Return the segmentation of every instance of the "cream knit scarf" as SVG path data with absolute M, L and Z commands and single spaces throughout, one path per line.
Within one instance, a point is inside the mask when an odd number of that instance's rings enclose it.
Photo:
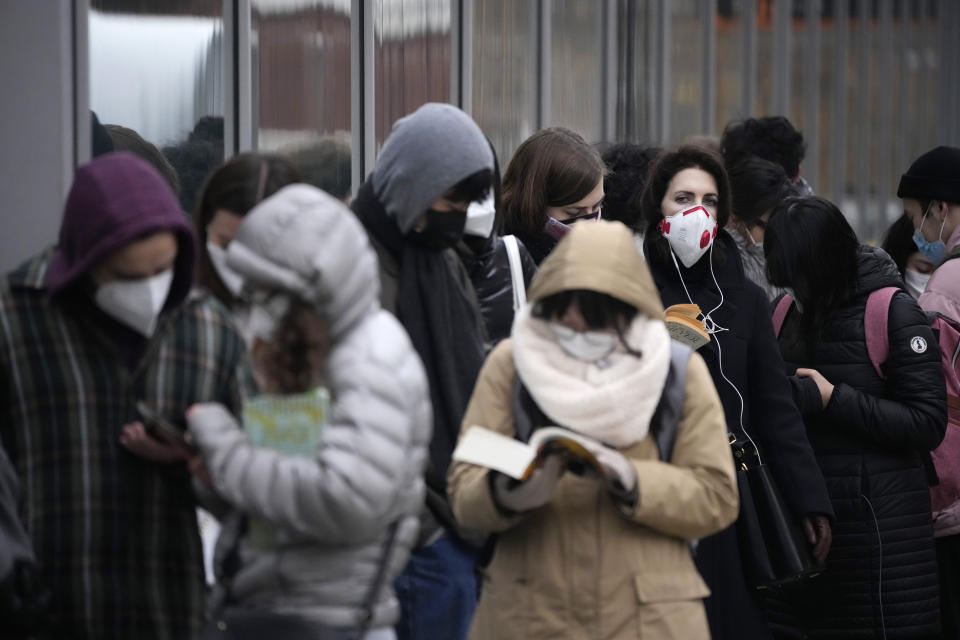
M 532 304 L 528 304 L 517 314 L 512 329 L 513 357 L 517 372 L 532 397 L 547 416 L 559 424 L 617 448 L 625 448 L 645 438 L 664 386 L 670 363 L 670 337 L 663 322 L 638 314 L 625 333 L 626 341 L 632 349 L 643 353 L 640 359 L 627 353 L 621 345 L 600 364 L 583 362 L 568 355 L 554 338 L 546 322 L 531 316 Z

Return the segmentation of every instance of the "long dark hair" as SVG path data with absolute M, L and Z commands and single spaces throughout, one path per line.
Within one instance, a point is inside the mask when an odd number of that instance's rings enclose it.
M 721 228 L 725 226 L 730 216 L 731 200 L 729 180 L 720 155 L 708 147 L 697 144 L 684 144 L 678 148 L 662 152 L 654 161 L 649 171 L 645 188 L 640 201 L 640 207 L 646 234 L 649 239 L 652 257 L 662 262 L 670 259 L 670 249 L 668 243 L 659 230 L 659 223 L 664 217 L 661 204 L 670 182 L 679 172 L 689 168 L 698 168 L 710 174 L 716 182 L 718 192 L 717 213 L 717 222 Z M 722 259 L 722 252 L 714 252 L 715 263 Z
M 855 232 L 838 208 L 828 200 L 816 196 L 789 198 L 775 209 L 767 226 L 764 243 L 767 277 L 774 286 L 792 289 L 803 309 L 802 326 L 808 345 L 820 337 L 828 314 L 849 300 L 855 291 L 858 269 L 857 257 L 859 244 Z
M 532 236 L 540 233 L 547 223 L 546 207 L 570 205 L 586 197 L 604 177 L 605 167 L 599 153 L 578 134 L 566 128 L 555 127 L 537 131 L 517 148 L 504 173 L 502 184 L 502 205 L 504 213 L 504 229 L 508 233 Z
M 757 225 L 761 216 L 765 213 L 774 209 L 780 202 L 795 194 L 790 181 L 782 167 L 775 163 L 752 155 L 729 168 L 729 176 L 732 194 L 733 217 L 740 221 L 747 228 Z
M 213 268 L 207 253 L 207 228 L 217 211 L 222 209 L 243 217 L 258 203 L 288 185 L 300 181 L 299 174 L 291 162 L 282 156 L 256 153 L 243 153 L 234 157 L 209 175 L 197 200 L 194 220 L 200 243 L 200 248 L 196 280 L 197 284 L 206 288 L 223 303 L 229 306 L 236 301 L 221 281 Z
M 640 203 L 651 162 L 662 151 L 657 147 L 646 146 L 630 143 L 620 143 L 607 148 L 602 156 L 609 170 L 604 180 L 605 195 L 603 209 L 603 219 L 621 221 L 633 230 L 640 230 L 642 224 Z

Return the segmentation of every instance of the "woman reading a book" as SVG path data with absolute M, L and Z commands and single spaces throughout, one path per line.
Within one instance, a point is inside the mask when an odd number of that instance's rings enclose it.
M 341 201 L 309 185 L 288 185 L 256 206 L 245 217 L 227 251 L 229 265 L 245 278 L 245 296 L 251 306 L 246 329 L 252 340 L 254 370 L 263 393 L 245 402 L 242 424 L 221 405 L 195 405 L 188 414 L 189 434 L 204 458 L 213 488 L 241 514 L 226 521 L 218 547 L 221 605 L 212 613 L 239 637 L 390 639 L 400 610 L 391 583 L 406 563 L 418 535 L 418 514 L 424 495 L 423 473 L 432 423 L 426 376 L 410 340 L 396 318 L 379 308 L 377 261 L 361 225 Z M 319 386 L 329 389 L 331 407 Z
M 816 562 L 822 563 L 830 547 L 833 510 L 824 481 L 810 445 L 788 381 L 772 327 L 767 297 L 763 290 L 745 277 L 735 242 L 724 228 L 730 218 L 731 195 L 728 178 L 720 156 L 707 148 L 689 144 L 660 154 L 651 167 L 641 204 L 645 229 L 644 252 L 667 313 L 669 324 L 689 321 L 671 310 L 686 311 L 696 304 L 697 320 L 707 336 L 693 345 L 706 363 L 722 403 L 727 425 L 735 446 L 742 446 L 751 464 L 756 462 L 755 445 L 776 481 L 788 509 L 804 529 Z M 713 595 L 705 601 L 713 640 L 763 640 L 771 637 L 758 593 L 746 580 L 735 525 L 700 541 L 695 560 Z
M 723 412 L 703 360 L 688 348 L 674 345 L 669 338 L 657 292 L 629 230 L 618 222 L 576 225 L 541 266 L 528 292 L 529 300 L 514 321 L 512 338 L 499 343 L 483 367 L 462 425 L 461 444 L 449 473 L 449 494 L 457 519 L 465 526 L 497 534 L 470 637 L 475 640 L 683 638 L 693 640 L 710 638 L 702 600 L 709 592 L 695 569 L 688 542 L 724 529 L 737 515 L 737 493 L 732 461 L 727 451 Z M 463 450 L 479 428 L 513 439 L 543 442 L 531 471 L 517 480 L 482 463 L 481 452 Z M 571 437 L 542 439 L 535 434 L 543 427 L 570 429 Z

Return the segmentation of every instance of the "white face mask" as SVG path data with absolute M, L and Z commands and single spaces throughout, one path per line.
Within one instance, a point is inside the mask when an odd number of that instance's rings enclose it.
M 227 265 L 227 250 L 211 241 L 207 241 L 207 249 L 211 263 L 220 279 L 233 296 L 238 297 L 242 291 L 245 280 L 243 276 Z
M 556 340 L 567 354 L 576 359 L 586 362 L 593 363 L 602 360 L 611 354 L 616 347 L 619 339 L 617 335 L 604 331 L 591 331 L 579 332 L 557 322 L 549 322 L 548 324 Z
M 672 216 L 666 216 L 660 223 L 660 231 L 669 243 L 674 253 L 687 268 L 693 267 L 710 248 L 717 234 L 717 223 L 702 205 L 697 205 L 680 211 Z
M 129 281 L 123 280 L 112 281 L 101 285 L 97 288 L 94 299 L 96 304 L 106 313 L 125 325 L 147 337 L 151 336 L 156 328 L 157 319 L 166 301 L 172 285 L 173 277 L 173 270 L 169 269 L 153 277 Z
M 916 299 L 924 292 L 930 278 L 932 274 L 925 274 L 912 269 L 906 268 L 904 276 L 905 287 L 908 293 Z
M 493 191 L 491 190 L 487 197 L 482 202 L 471 202 L 467 210 L 467 218 L 463 234 L 485 238 L 489 237 L 492 232 L 495 220 L 496 211 L 494 201 Z

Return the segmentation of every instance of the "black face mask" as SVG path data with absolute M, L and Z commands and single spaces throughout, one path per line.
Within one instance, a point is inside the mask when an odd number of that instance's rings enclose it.
M 413 231 L 408 235 L 415 242 L 432 249 L 441 250 L 454 246 L 462 237 L 467 217 L 466 212 L 456 211 L 437 211 L 429 208 L 426 213 L 426 226 L 422 232 Z

